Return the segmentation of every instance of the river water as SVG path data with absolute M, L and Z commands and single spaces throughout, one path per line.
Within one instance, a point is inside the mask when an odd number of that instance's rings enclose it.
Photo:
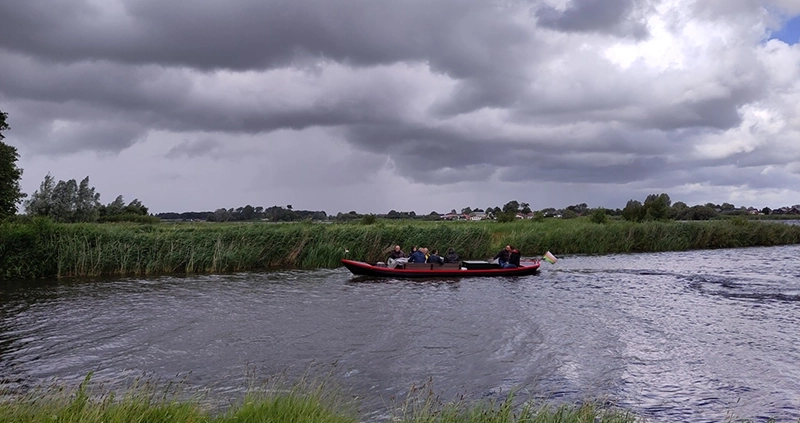
M 93 380 L 112 385 L 140 375 L 166 380 L 179 379 L 189 386 L 205 390 L 212 397 L 239 396 L 254 377 L 282 374 L 292 375 L 327 367 L 339 384 L 359 397 L 364 420 L 381 420 L 392 397 L 404 397 L 412 385 L 428 384 L 445 399 L 460 395 L 473 400 L 502 399 L 513 389 L 520 398 L 544 399 L 555 404 L 595 399 L 624 407 L 654 422 L 718 422 L 733 418 L 797 422 L 800 409 L 800 246 L 623 255 L 562 257 L 554 266 L 544 262 L 538 275 L 516 278 L 416 281 L 355 278 L 343 268 L 308 271 L 299 270 L 208 276 L 0 283 L 0 387 L 21 392 L 54 381 L 76 383 L 93 371 Z

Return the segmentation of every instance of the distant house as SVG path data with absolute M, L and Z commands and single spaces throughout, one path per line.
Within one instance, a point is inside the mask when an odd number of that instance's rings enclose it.
M 462 216 L 462 215 L 455 213 L 448 213 L 440 217 L 444 220 L 454 221 L 452 220 L 461 220 Z
M 469 220 L 474 221 L 479 221 L 483 220 L 487 218 L 487 216 L 485 212 L 473 212 L 468 216 Z

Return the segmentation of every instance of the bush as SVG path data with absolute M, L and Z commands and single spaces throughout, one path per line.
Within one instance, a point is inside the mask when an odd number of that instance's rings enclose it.
M 591 213 L 590 220 L 591 222 L 599 224 L 605 224 L 608 220 L 608 218 L 606 214 L 605 209 L 601 208 L 598 208 Z

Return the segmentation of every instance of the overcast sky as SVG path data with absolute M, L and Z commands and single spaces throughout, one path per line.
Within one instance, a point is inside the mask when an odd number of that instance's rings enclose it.
M 775 207 L 800 203 L 800 0 L 196 0 L 189 2 L 154 0 L 3 0 L 0 4 L 0 110 L 10 113 L 6 142 L 19 148 L 23 190 L 32 194 L 48 172 L 58 180 L 90 178 L 105 204 L 122 194 L 127 202 L 138 197 L 152 212 L 213 210 L 224 207 L 288 205 L 301 209 L 337 212 L 439 211 L 500 206 L 511 200 L 530 203 L 533 209 L 586 203 L 591 207 L 623 208 L 628 200 L 663 192 L 690 205 L 729 202 L 738 206 Z

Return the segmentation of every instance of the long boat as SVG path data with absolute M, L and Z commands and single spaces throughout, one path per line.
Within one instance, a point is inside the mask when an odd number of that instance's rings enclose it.
M 457 263 L 436 264 L 428 263 L 408 263 L 395 268 L 382 263 L 374 264 L 346 259 L 341 259 L 342 264 L 355 275 L 363 276 L 382 277 L 409 278 L 468 277 L 522 276 L 535 274 L 540 266 L 540 260 L 522 261 L 520 266 L 515 268 L 500 268 L 497 264 L 485 261 L 464 261 Z

